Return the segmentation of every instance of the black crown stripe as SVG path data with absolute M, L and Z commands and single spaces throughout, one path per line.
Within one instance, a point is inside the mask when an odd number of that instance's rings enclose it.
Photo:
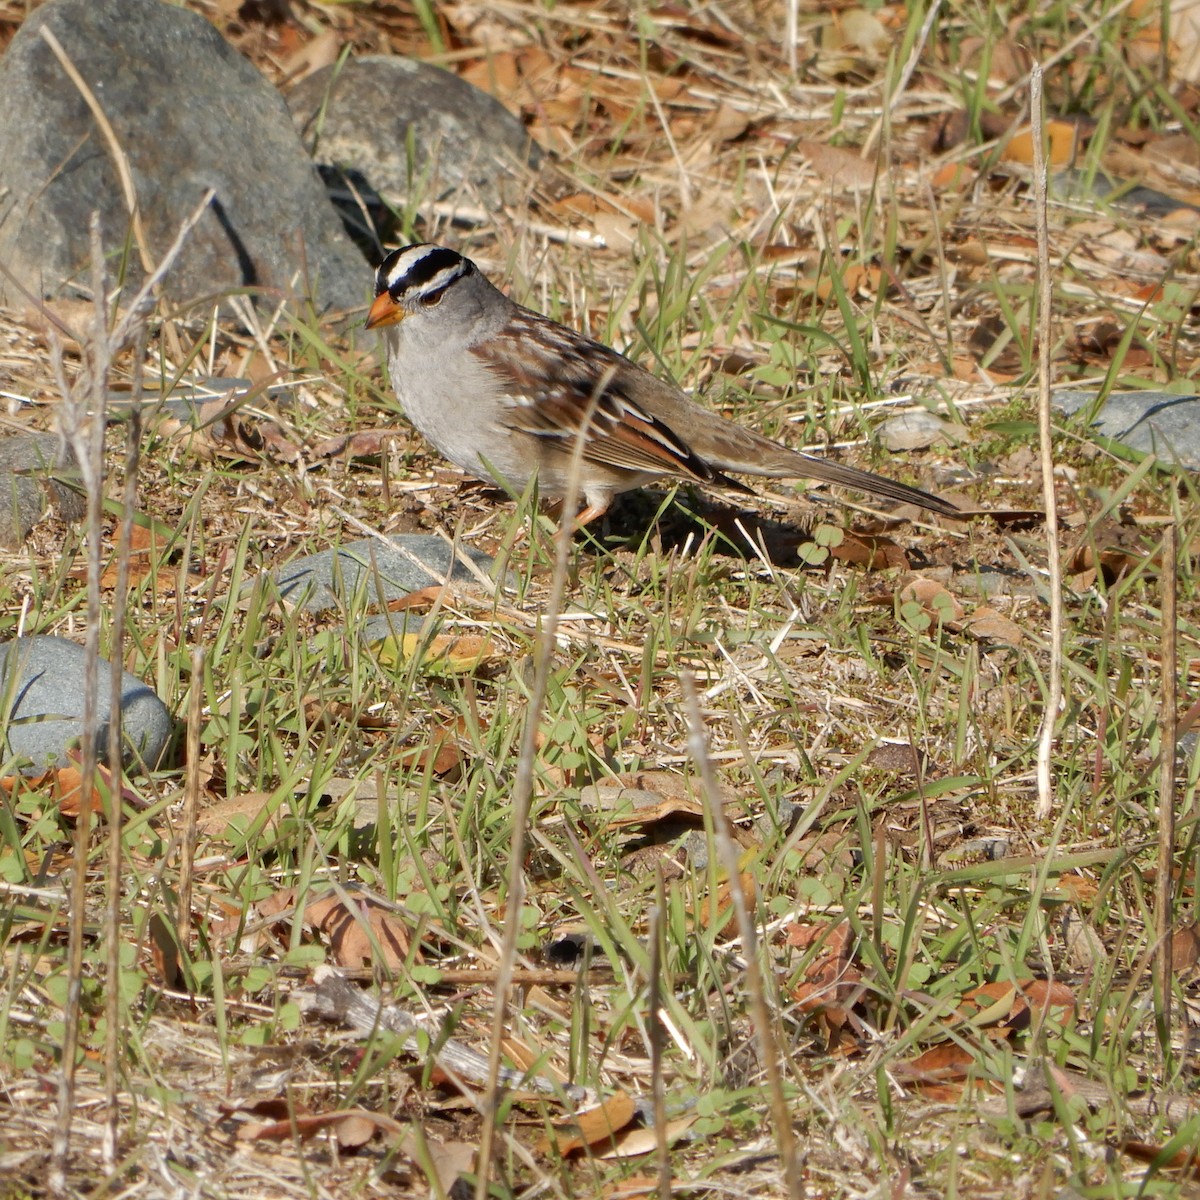
M 392 283 L 388 290 L 396 297 L 418 291 L 445 271 L 457 276 L 469 272 L 469 263 L 454 251 L 441 247 L 434 247 L 411 264 L 403 276 Z M 406 247 L 395 253 L 397 257 L 413 247 Z

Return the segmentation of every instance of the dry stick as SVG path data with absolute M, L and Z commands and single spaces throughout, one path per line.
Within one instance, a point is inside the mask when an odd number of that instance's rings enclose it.
M 1176 674 L 1177 526 L 1172 520 L 1164 529 L 1161 577 L 1161 658 L 1159 818 L 1156 939 L 1157 943 L 1157 984 L 1159 989 L 1164 1059 L 1170 1062 L 1174 894 L 1173 873 L 1175 834 L 1175 784 L 1177 725 L 1177 687 Z
M 66 1168 L 75 1103 L 76 1059 L 79 1042 L 87 872 L 92 808 L 97 773 L 98 681 L 100 614 L 100 541 L 102 530 L 105 385 L 110 363 L 110 345 L 107 334 L 104 267 L 98 213 L 93 213 L 90 225 L 94 332 L 85 345 L 85 373 L 72 389 L 61 370 L 61 348 L 56 349 L 55 362 L 63 395 L 59 411 L 60 433 L 75 452 L 86 496 L 86 521 L 88 544 L 84 681 L 79 806 L 75 836 L 68 942 L 67 995 L 64 1011 L 64 1031 L 59 1089 L 59 1107 L 53 1135 L 49 1187 L 58 1194 L 66 1193 Z M 111 1169 L 110 1149 L 106 1132 L 104 1151 L 106 1168 Z M 89 397 L 98 409 L 88 412 Z
M 90 87 L 81 75 L 50 28 L 42 25 L 39 32 L 58 60 L 63 69 L 86 103 L 102 133 L 120 183 L 134 238 L 145 275 L 153 275 L 153 262 L 138 207 L 137 194 L 128 160 L 111 124 Z M 163 328 L 171 355 L 177 363 L 183 360 L 183 352 L 173 325 L 165 324 Z
M 746 966 L 746 982 L 752 1019 L 771 1103 L 776 1141 L 783 1168 L 788 1195 L 795 1200 L 804 1195 L 804 1184 L 800 1174 L 790 1113 L 784 1094 L 778 1049 L 771 1022 L 757 950 L 757 932 L 741 883 L 738 849 L 731 835 L 704 734 L 703 719 L 695 683 L 689 671 L 680 675 L 687 718 L 689 752 L 699 771 L 706 806 L 711 815 L 718 858 L 727 877 Z
M 1042 69 L 1035 63 L 1030 80 L 1030 96 L 1033 140 L 1038 289 L 1038 418 L 1043 497 L 1045 511 L 1048 579 L 1050 602 L 1050 656 L 1046 700 L 1039 737 L 1037 761 L 1037 817 L 1043 821 L 1051 815 L 1054 802 L 1051 762 L 1054 748 L 1055 728 L 1062 701 L 1063 639 L 1063 607 L 1060 550 L 1054 480 L 1050 393 L 1052 283 L 1049 264 L 1048 207 Z
M 107 757 L 110 768 L 106 821 L 109 841 L 107 875 L 108 902 L 106 915 L 105 1072 L 106 1117 L 102 1147 L 102 1158 L 110 1174 L 117 1162 L 118 1095 L 121 1019 L 121 923 L 123 898 L 122 835 L 123 753 L 121 711 L 124 627 L 129 587 L 133 515 L 136 505 L 141 426 L 140 407 L 145 336 L 144 328 L 134 359 L 133 403 L 126 429 L 125 483 L 117 549 L 118 573 L 110 639 L 110 694 Z M 104 423 L 99 416 L 105 412 L 107 379 L 92 380 L 93 410 L 98 428 L 98 439 L 103 447 Z M 99 539 L 93 543 L 95 556 L 98 561 Z
M 583 453 L 598 405 L 613 377 L 612 367 L 597 381 L 572 451 L 566 492 L 555 542 L 556 555 L 549 596 L 546 603 L 534 678 L 526 711 L 513 794 L 513 821 L 508 860 L 508 896 L 495 991 L 487 1081 L 477 1165 L 475 1200 L 487 1199 L 499 1095 L 502 1042 L 508 1011 L 508 995 L 511 990 L 525 891 L 523 866 L 539 725 L 553 660 L 558 622 L 565 594 L 574 517 L 581 488 Z

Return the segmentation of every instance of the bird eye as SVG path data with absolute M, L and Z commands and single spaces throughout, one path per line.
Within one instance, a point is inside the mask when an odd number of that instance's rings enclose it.
M 429 308 L 436 306 L 441 302 L 444 292 L 442 289 L 434 292 L 426 294 L 421 297 L 421 303 L 424 307 Z

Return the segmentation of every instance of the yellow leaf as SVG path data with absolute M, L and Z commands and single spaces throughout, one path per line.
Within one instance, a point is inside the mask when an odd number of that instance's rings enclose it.
M 463 674 L 476 670 L 486 661 L 495 657 L 495 651 L 490 639 L 476 636 L 437 635 L 431 639 L 420 633 L 412 633 L 399 636 L 388 635 L 373 644 L 381 665 L 396 668 L 407 664 L 419 655 L 422 669 L 433 674 Z

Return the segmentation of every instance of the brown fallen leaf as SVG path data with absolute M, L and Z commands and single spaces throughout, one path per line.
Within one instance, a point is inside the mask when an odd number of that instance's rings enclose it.
M 239 823 L 246 829 L 271 801 L 279 798 L 276 792 L 249 792 L 222 799 L 200 811 L 197 818 L 197 828 L 202 833 L 219 836 L 228 832 L 239 818 L 245 818 Z M 279 807 L 268 818 L 267 827 L 274 827 L 280 819 L 280 811 Z M 283 807 L 282 812 L 288 811 Z
M 460 716 L 430 730 L 424 744 L 406 747 L 399 752 L 396 761 L 407 769 L 418 770 L 428 770 L 440 777 L 450 777 L 463 766 L 466 758 L 462 743 L 468 733 L 465 719 Z
M 968 1071 L 976 1062 L 976 1057 L 970 1050 L 956 1042 L 945 1042 L 926 1051 L 910 1062 L 896 1064 L 896 1074 L 900 1077 L 917 1083 L 932 1082 L 942 1083 L 965 1079 Z
M 637 1111 L 636 1103 L 625 1092 L 617 1092 L 595 1107 L 579 1114 L 571 1125 L 556 1130 L 539 1141 L 539 1152 L 544 1154 L 553 1149 L 562 1157 L 567 1157 L 574 1153 L 601 1143 L 612 1144 L 615 1135 L 626 1127 L 633 1119 Z
M 78 750 L 70 750 L 67 755 L 75 761 L 68 765 L 46 771 L 36 776 L 13 776 L 0 778 L 0 790 L 10 794 L 18 792 L 26 794 L 43 791 L 65 819 L 78 817 L 83 803 L 83 779 L 78 764 Z M 138 809 L 144 809 L 147 803 L 134 790 L 122 786 L 121 793 L 122 802 Z M 93 789 L 88 799 L 89 811 L 95 813 L 103 810 L 103 797 L 98 789 Z M 98 763 L 96 768 L 99 778 L 106 787 L 111 787 L 112 773 L 104 763 Z
M 130 536 L 129 565 L 129 582 L 131 587 L 141 587 L 148 578 L 154 577 L 157 592 L 159 587 L 173 588 L 178 585 L 181 573 L 179 569 L 161 560 L 169 541 L 169 535 L 152 521 L 145 525 L 134 522 Z M 105 588 L 115 588 L 119 580 L 120 565 L 115 556 L 101 575 L 101 585 Z M 186 579 L 197 580 L 201 577 L 198 571 L 188 570 L 183 573 Z
M 375 965 L 384 965 L 393 970 L 407 963 L 411 944 L 409 931 L 401 917 L 371 897 L 350 895 L 354 910 L 349 909 L 336 891 L 307 903 L 302 919 L 328 938 L 331 963 L 354 969 Z
M 173 931 L 161 913 L 156 912 L 151 915 L 147 928 L 148 942 L 151 959 L 158 984 L 166 989 L 174 989 L 179 986 L 182 975 L 180 967 L 179 950 Z
M 854 936 L 847 921 L 835 922 L 794 922 L 785 929 L 785 944 L 804 950 L 813 950 L 803 974 L 792 986 L 792 995 L 799 1009 L 813 1018 L 825 1031 L 830 1052 L 850 1053 L 856 1048 L 857 1041 L 850 1028 L 852 1007 L 860 999 L 862 974 L 854 962 Z
M 846 188 L 869 188 L 875 180 L 876 168 L 874 160 L 866 160 L 858 153 L 822 142 L 802 139 L 793 144 L 796 152 L 808 160 L 813 171 L 827 184 L 833 184 Z
M 337 61 L 342 42 L 341 37 L 335 29 L 326 29 L 315 37 L 302 43 L 284 58 L 280 65 L 283 75 L 289 85 L 293 85 L 314 72 Z
M 909 567 L 909 559 L 903 548 L 892 539 L 879 535 L 868 535 L 847 529 L 840 543 L 829 548 L 830 556 L 840 561 L 860 566 L 870 570 L 903 569 Z
M 410 436 L 408 431 L 397 427 L 365 430 L 341 436 L 325 439 L 314 444 L 311 448 L 312 455 L 317 458 L 345 457 L 350 458 L 379 457 L 386 451 L 389 445 L 397 442 L 406 443 Z
M 655 1129 L 640 1127 L 630 1129 L 617 1136 L 610 1147 L 600 1149 L 596 1157 L 606 1160 L 631 1158 L 652 1153 L 657 1149 L 659 1139 Z M 674 1144 L 698 1119 L 699 1113 L 689 1113 L 668 1121 L 663 1132 L 663 1137 L 668 1146 Z
M 1086 141 L 1085 132 L 1074 123 L 1060 120 L 1049 120 L 1045 127 L 1049 143 L 1048 166 L 1065 166 L 1074 162 Z M 1030 127 L 1025 127 L 1014 134 L 1003 151 L 1002 160 L 1029 166 L 1033 165 L 1033 135 Z
M 436 1177 L 428 1182 L 436 1188 L 436 1194 L 448 1197 L 459 1194 L 455 1186 L 461 1176 L 474 1171 L 479 1146 L 457 1141 L 442 1141 L 427 1136 L 419 1142 L 411 1131 L 402 1141 L 402 1149 L 417 1166 L 424 1168 L 427 1156 Z
M 368 1143 L 377 1131 L 399 1136 L 406 1132 L 405 1127 L 390 1117 L 359 1108 L 320 1114 L 296 1115 L 288 1119 L 261 1124 L 250 1123 L 239 1128 L 237 1135 L 238 1141 L 289 1141 L 295 1138 L 307 1140 L 326 1130 L 332 1131 L 340 1146 L 345 1149 L 356 1149 Z
M 978 640 L 1016 647 L 1021 645 L 1024 639 L 1020 627 L 1010 619 L 988 606 L 982 606 L 960 622 L 961 628 Z
M 927 616 L 934 625 L 949 625 L 962 619 L 964 610 L 958 599 L 941 582 L 919 576 L 905 584 L 895 595 L 902 617 L 910 619 L 913 609 Z

